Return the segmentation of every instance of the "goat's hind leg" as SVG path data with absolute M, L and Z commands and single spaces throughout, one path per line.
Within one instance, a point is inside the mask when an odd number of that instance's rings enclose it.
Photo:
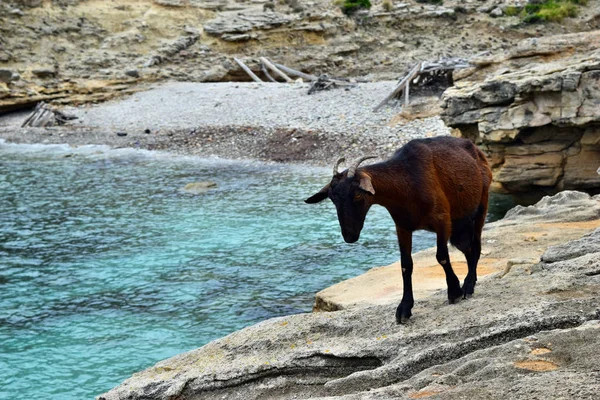
M 468 267 L 468 272 L 462 287 L 463 298 L 469 298 L 474 292 L 474 288 L 476 280 L 476 266 L 480 251 L 480 245 L 478 248 L 475 244 L 474 227 L 474 220 L 471 218 L 465 218 L 453 221 L 453 229 L 450 241 L 453 245 L 465 255 Z
M 448 234 L 451 229 L 448 225 L 448 229 L 439 230 L 436 232 L 437 236 L 437 249 L 436 258 L 437 260 L 443 268 L 445 273 L 448 290 L 448 300 L 450 304 L 453 304 L 464 295 L 460 286 L 460 282 L 453 270 L 450 261 L 448 246 Z
M 485 219 L 487 215 L 487 202 L 478 207 L 478 212 L 475 218 L 474 223 L 474 229 L 472 249 L 472 253 L 471 253 L 473 269 L 474 281 L 473 286 L 477 281 L 477 266 L 480 258 L 482 246 L 481 244 L 483 227 L 485 223 Z

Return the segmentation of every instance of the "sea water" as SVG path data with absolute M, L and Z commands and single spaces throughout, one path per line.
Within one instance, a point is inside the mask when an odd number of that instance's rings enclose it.
M 348 246 L 341 237 L 334 206 L 328 201 L 312 206 L 302 202 L 330 180 L 330 169 L 174 156 L 137 150 L 111 150 L 96 146 L 73 148 L 66 146 L 14 145 L 0 143 L 0 399 L 89 399 L 113 387 L 132 374 L 163 359 L 201 346 L 212 340 L 270 317 L 311 311 L 315 292 L 376 266 L 390 264 L 399 258 L 393 222 L 384 210 L 375 206 L 368 215 L 360 242 Z M 191 195 L 180 190 L 190 182 L 212 180 L 219 186 L 202 195 Z M 415 233 L 414 252 L 434 245 L 434 236 L 428 232 Z M 507 204 L 494 198 L 491 218 L 500 217 Z

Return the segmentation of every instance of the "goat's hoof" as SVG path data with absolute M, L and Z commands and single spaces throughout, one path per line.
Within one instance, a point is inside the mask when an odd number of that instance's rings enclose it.
M 450 290 L 448 290 L 448 298 L 449 304 L 454 304 L 460 301 L 463 297 L 463 292 L 459 285 L 458 287 Z
M 467 299 L 471 297 L 474 293 L 474 284 L 465 283 L 463 286 L 462 290 L 463 294 L 463 299 Z
M 395 314 L 397 324 L 404 324 L 408 323 L 409 320 L 412 315 L 411 311 L 411 307 L 409 307 L 401 303 L 398 307 L 396 311 L 396 316 Z

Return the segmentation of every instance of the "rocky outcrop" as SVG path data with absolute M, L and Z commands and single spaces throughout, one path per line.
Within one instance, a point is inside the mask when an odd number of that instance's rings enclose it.
M 530 39 L 523 42 L 512 52 L 499 57 L 481 57 L 472 61 L 479 66 L 467 72 L 468 76 L 458 80 L 455 86 L 445 92 L 443 100 L 443 117 L 447 125 L 457 128 L 461 135 L 472 139 L 481 145 L 488 155 L 494 172 L 494 190 L 513 193 L 529 193 L 533 191 L 554 192 L 566 189 L 577 189 L 600 193 L 600 176 L 596 172 L 600 163 L 600 50 L 600 30 L 586 33 L 565 35 L 550 38 Z
M 574 241 L 550 248 L 528 268 L 515 268 L 480 279 L 474 298 L 448 306 L 443 289 L 417 303 L 411 323 L 397 326 L 394 321 L 395 303 L 375 305 L 328 313 L 300 314 L 268 320 L 212 342 L 199 349 L 171 358 L 135 375 L 98 399 L 218 399 L 334 398 L 355 399 L 418 398 L 436 395 L 440 398 L 477 398 L 504 399 L 509 387 L 511 399 L 552 398 L 557 397 L 591 399 L 600 391 L 600 359 L 594 355 L 600 342 L 600 228 Z M 516 210 L 541 224 L 569 219 L 565 210 L 575 211 L 583 219 L 591 202 L 600 203 L 600 197 L 590 198 L 587 194 L 567 193 L 539 205 Z M 504 226 L 516 226 L 520 221 L 515 217 L 495 223 Z

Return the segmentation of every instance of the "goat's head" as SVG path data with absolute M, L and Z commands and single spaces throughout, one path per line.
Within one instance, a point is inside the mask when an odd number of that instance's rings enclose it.
M 343 238 L 348 243 L 354 243 L 359 239 L 360 233 L 363 227 L 366 215 L 373 202 L 373 198 L 375 191 L 371 182 L 371 178 L 365 171 L 357 171 L 358 165 L 366 159 L 375 158 L 375 156 L 365 156 L 354 161 L 348 169 L 342 172 L 338 172 L 338 165 L 345 161 L 343 157 L 337 161 L 333 169 L 333 177 L 330 183 L 323 187 L 319 192 L 305 200 L 305 202 L 311 204 L 320 202 L 329 197 L 336 207 L 339 221 Z

